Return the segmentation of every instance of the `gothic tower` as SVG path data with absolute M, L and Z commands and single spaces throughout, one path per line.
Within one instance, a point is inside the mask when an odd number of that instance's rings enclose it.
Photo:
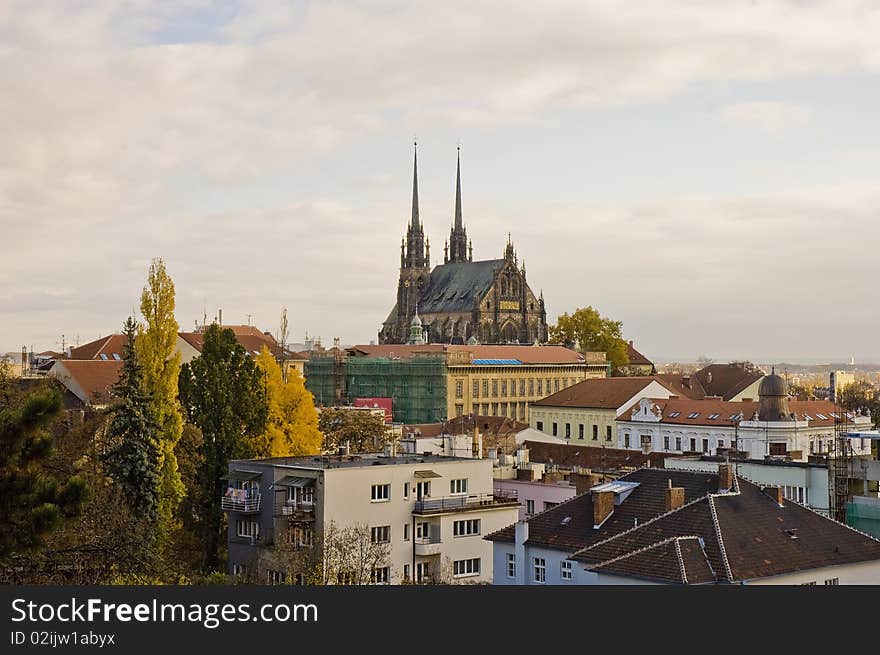
M 427 284 L 430 274 L 430 246 L 424 235 L 424 230 L 419 217 L 417 163 L 417 146 L 414 142 L 413 192 L 412 197 L 412 211 L 406 237 L 401 244 L 400 276 L 398 288 L 398 334 L 405 339 L 410 321 L 415 314 L 422 291 Z
M 450 233 L 449 246 L 449 254 L 448 259 L 444 256 L 444 263 L 453 262 L 461 262 L 472 261 L 472 249 L 469 253 L 466 230 L 463 225 L 462 217 L 461 196 L 460 163 L 460 146 L 457 151 L 456 187 L 454 217 L 454 223 Z

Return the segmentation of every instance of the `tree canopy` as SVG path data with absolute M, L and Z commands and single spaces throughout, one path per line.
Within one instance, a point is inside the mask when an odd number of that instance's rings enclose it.
M 622 322 L 609 319 L 600 315 L 592 306 L 578 309 L 571 314 L 565 313 L 559 316 L 556 324 L 549 328 L 550 340 L 572 347 L 576 347 L 582 350 L 604 352 L 613 369 L 620 369 L 628 364 L 627 344 L 622 335 Z
M 297 369 L 290 368 L 285 381 L 281 368 L 265 345 L 255 361 L 263 376 L 267 403 L 267 422 L 265 431 L 256 439 L 255 450 L 258 456 L 274 457 L 279 456 L 293 456 L 321 454 L 322 436 L 318 429 L 318 418 L 312 395 L 305 387 L 303 378 Z
M 351 452 L 375 452 L 381 449 L 389 438 L 386 424 L 383 417 L 368 411 L 344 408 L 323 408 L 320 414 L 318 427 L 323 435 L 323 452 L 336 452 L 340 446 L 349 446 Z

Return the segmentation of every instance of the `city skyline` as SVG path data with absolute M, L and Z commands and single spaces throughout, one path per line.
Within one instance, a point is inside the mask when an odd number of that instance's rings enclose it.
M 283 305 L 289 310 L 292 341 L 309 332 L 328 342 L 369 343 L 388 312 L 398 272 L 399 240 L 410 215 L 412 137 L 419 139 L 420 214 L 437 264 L 453 217 L 456 145 L 461 144 L 463 214 L 476 259 L 501 258 L 509 231 L 535 291 L 543 290 L 551 325 L 558 314 L 588 305 L 623 323 L 624 336 L 649 358 L 816 362 L 880 361 L 873 325 L 871 246 L 880 235 L 877 218 L 880 136 L 873 127 L 878 91 L 880 11 L 847 3 L 815 4 L 771 2 L 735 7 L 627 7 L 597 2 L 528 7 L 486 4 L 461 12 L 446 4 L 426 22 L 423 11 L 387 2 L 382 12 L 352 5 L 317 6 L 179 2 L 120 9 L 108 1 L 67 9 L 12 2 L 0 11 L 5 38 L 3 96 L 17 101 L 0 105 L 6 147 L 0 157 L 0 211 L 5 247 L 0 269 L 0 349 L 58 349 L 62 334 L 83 343 L 119 329 L 137 303 L 151 257 L 163 257 L 177 286 L 180 330 L 223 307 L 225 323 L 253 323 L 274 333 Z M 26 55 L 29 67 L 12 65 Z

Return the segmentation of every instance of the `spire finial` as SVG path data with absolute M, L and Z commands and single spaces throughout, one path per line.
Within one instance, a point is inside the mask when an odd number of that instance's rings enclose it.
M 413 180 L 412 210 L 411 221 L 412 228 L 419 227 L 418 187 L 417 174 L 417 142 L 414 138 L 414 157 Z
M 463 229 L 462 222 L 461 193 L 460 168 L 460 144 L 457 148 L 457 159 L 456 182 L 455 212 L 454 219 L 454 229 L 459 230 Z

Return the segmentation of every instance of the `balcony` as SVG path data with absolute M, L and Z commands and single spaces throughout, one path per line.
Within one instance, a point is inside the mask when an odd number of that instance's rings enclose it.
M 312 502 L 306 502 L 290 500 L 286 500 L 281 502 L 277 502 L 275 508 L 275 516 L 286 517 L 292 520 L 314 520 L 315 516 L 315 504 Z
M 225 511 L 232 511 L 244 513 L 259 513 L 261 510 L 261 494 L 258 492 L 234 489 L 230 488 L 227 492 L 221 499 L 221 508 Z
M 431 536 L 429 537 L 417 537 L 414 542 L 415 546 L 415 556 L 429 556 L 441 554 L 441 539 L 437 536 Z
M 515 498 L 497 493 L 453 496 L 436 499 L 431 499 L 416 501 L 413 513 L 418 515 L 427 514 L 434 514 L 485 509 L 492 509 L 504 507 L 518 507 L 519 504 Z

